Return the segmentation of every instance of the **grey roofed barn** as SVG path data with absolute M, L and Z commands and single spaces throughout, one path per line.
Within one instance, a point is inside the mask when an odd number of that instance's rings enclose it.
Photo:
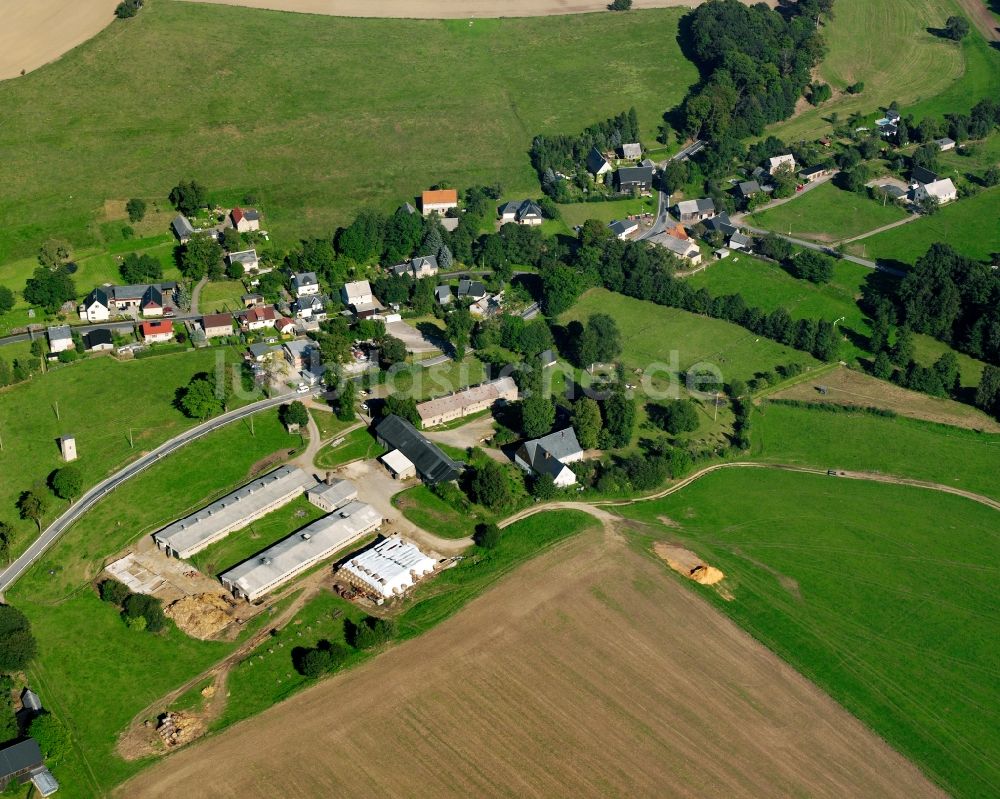
M 935 183 L 938 179 L 938 175 L 932 171 L 920 166 L 914 166 L 911 172 L 911 180 L 916 183 L 922 184 Z
M 6 784 L 6 780 L 12 777 L 43 765 L 43 759 L 39 745 L 32 737 L 4 747 L 0 751 L 0 783 Z
M 184 241 L 191 238 L 194 234 L 195 230 L 185 215 L 178 215 L 171 223 L 173 231 L 179 240 Z
M 285 504 L 316 485 L 315 478 L 295 466 L 284 466 L 249 483 L 190 515 L 174 522 L 152 536 L 161 549 L 168 549 L 181 558 L 187 558 L 234 530 L 241 528 L 253 520 Z
M 223 585 L 235 594 L 252 601 L 317 563 L 333 555 L 381 526 L 382 518 L 378 511 L 370 505 L 359 501 L 352 501 L 335 511 L 315 521 L 219 576 Z
M 422 480 L 430 484 L 457 479 L 462 470 L 462 465 L 452 459 L 427 439 L 408 421 L 394 414 L 388 416 L 380 422 L 376 429 L 376 436 L 383 445 L 390 449 L 397 449 L 413 464 Z

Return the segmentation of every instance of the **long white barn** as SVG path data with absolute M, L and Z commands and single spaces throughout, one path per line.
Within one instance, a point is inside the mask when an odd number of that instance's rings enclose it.
M 383 520 L 377 510 L 370 505 L 353 500 L 338 510 L 312 523 L 296 533 L 276 543 L 257 555 L 220 575 L 221 583 L 237 597 L 242 597 L 252 602 L 323 560 L 328 558 L 366 535 L 379 529 Z
M 192 514 L 169 525 L 153 535 L 157 547 L 169 555 L 184 559 L 188 558 L 234 531 L 290 502 L 318 484 L 314 478 L 301 469 L 293 466 L 284 466 L 255 480 Z

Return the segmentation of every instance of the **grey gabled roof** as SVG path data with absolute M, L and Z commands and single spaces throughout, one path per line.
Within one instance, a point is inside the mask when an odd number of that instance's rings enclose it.
M 451 287 L 448 285 L 440 285 L 436 287 L 435 292 L 438 301 L 445 301 L 450 300 L 452 296 L 451 291 Z
M 501 216 L 510 214 L 511 215 L 516 214 L 522 203 L 512 200 L 503 204 L 499 209 L 499 213 Z
M 183 215 L 179 215 L 171 222 L 175 235 L 179 238 L 187 238 L 192 236 L 195 232 L 195 231 L 189 220 Z
M 157 285 L 149 285 L 143 293 L 140 304 L 144 307 L 151 305 L 162 307 L 163 305 L 163 299 L 161 291 Z
M 703 221 L 706 228 L 711 231 L 718 231 L 728 236 L 732 235 L 733 233 L 737 232 L 738 228 L 732 224 L 727 212 L 722 212 L 714 217 Z
M 923 184 L 932 183 L 938 180 L 938 175 L 930 170 L 919 166 L 914 166 L 911 172 L 911 179 L 915 182 Z
M 588 154 L 586 164 L 588 171 L 595 174 L 608 163 L 604 156 L 595 146 L 591 150 Z
M 617 176 L 619 183 L 634 183 L 638 182 L 647 183 L 651 183 L 653 176 L 653 167 L 648 167 L 639 166 L 637 167 L 622 167 L 617 170 Z
M 50 341 L 63 340 L 68 340 L 72 339 L 72 331 L 70 325 L 55 325 L 49 327 L 47 330 L 47 334 Z
M 36 693 L 29 688 L 25 688 L 22 692 L 21 697 L 22 706 L 29 710 L 37 712 L 42 710 L 43 708 L 40 698 Z
M 411 263 L 414 270 L 418 270 L 426 266 L 433 268 L 438 268 L 437 255 L 429 255 L 427 256 L 419 256 L 412 259 Z
M 745 247 L 749 247 L 752 243 L 752 239 L 736 230 L 730 237 L 730 246 L 736 244 Z
M 762 190 L 759 182 L 755 180 L 741 182 L 738 187 L 740 192 L 744 197 L 758 193 Z
M 549 473 L 554 476 L 561 471 L 564 459 L 581 453 L 582 449 L 572 427 L 551 433 L 543 437 L 525 442 L 523 446 L 523 456 L 525 461 L 539 474 Z M 558 462 L 560 466 L 554 466 Z
M 450 458 L 435 445 L 428 440 L 408 421 L 396 415 L 389 415 L 379 423 L 376 429 L 377 438 L 392 449 L 398 449 L 415 467 L 418 474 L 424 482 L 431 484 L 456 480 L 462 470 L 462 465 Z
M 483 283 L 469 279 L 460 279 L 458 287 L 458 296 L 463 297 L 467 296 L 480 297 L 484 296 L 487 292 Z
M 44 763 L 38 743 L 32 738 L 27 739 L 0 749 L 0 779 L 16 774 L 25 770 L 40 766 Z
M 617 236 L 625 235 L 630 229 L 634 229 L 636 223 L 630 223 L 628 222 L 615 220 L 609 224 L 608 228 Z
M 408 214 L 413 214 L 417 213 L 417 209 L 411 203 L 407 202 L 401 206 L 401 210 L 402 210 Z
M 293 273 L 291 280 L 293 288 L 298 288 L 303 286 L 314 285 L 318 284 L 318 280 L 315 272 Z
M 543 216 L 541 209 L 534 201 L 526 199 L 522 202 L 517 210 L 517 216 L 522 219 L 527 217 L 534 216 L 540 218 Z
M 655 168 L 655 162 L 649 158 L 645 158 L 640 162 L 640 166 L 644 167 Z
M 802 169 L 800 172 L 801 175 L 809 176 L 810 175 L 817 174 L 826 170 L 828 168 L 822 165 L 817 165 L 811 167 Z

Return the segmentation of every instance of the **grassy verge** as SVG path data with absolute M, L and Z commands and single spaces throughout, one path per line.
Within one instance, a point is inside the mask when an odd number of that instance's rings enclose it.
M 242 295 L 246 293 L 246 289 L 241 281 L 233 280 L 222 280 L 220 281 L 210 281 L 203 286 L 199 296 L 199 312 L 204 313 L 230 312 L 243 309 Z
M 768 404 L 753 415 L 753 455 L 756 460 L 815 467 L 877 472 L 931 481 L 1000 498 L 1000 479 L 995 467 L 1000 454 L 1000 435 L 986 434 L 899 417 L 885 418 L 862 413 L 832 412 L 816 408 L 803 408 Z
M 834 480 L 820 476 L 746 470 L 712 474 L 664 500 L 630 506 L 624 512 L 651 525 L 649 537 L 680 541 L 727 575 L 721 585 L 732 599 L 725 601 L 715 589 L 686 583 L 824 690 L 957 797 L 986 796 L 1000 779 L 1000 734 L 988 709 L 1000 702 L 996 680 L 988 679 L 998 659 L 996 576 L 997 529 L 996 512 L 963 499 L 912 488 Z M 664 517 L 673 521 L 671 528 L 662 527 Z

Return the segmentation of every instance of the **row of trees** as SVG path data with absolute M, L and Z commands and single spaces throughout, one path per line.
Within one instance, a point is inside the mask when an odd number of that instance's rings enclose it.
M 809 353 L 824 361 L 836 360 L 839 349 L 839 338 L 831 321 L 804 319 L 793 321 L 787 310 L 780 307 L 770 312 L 748 304 L 740 294 L 713 297 L 705 288 L 695 289 L 688 283 L 673 277 L 677 260 L 661 248 L 654 248 L 641 241 L 620 242 L 602 224 L 591 220 L 582 227 L 573 261 L 574 268 L 558 265 L 541 272 L 544 308 L 549 315 L 555 315 L 569 308 L 587 285 L 602 285 L 607 289 L 652 302 L 730 321 L 754 332 Z

